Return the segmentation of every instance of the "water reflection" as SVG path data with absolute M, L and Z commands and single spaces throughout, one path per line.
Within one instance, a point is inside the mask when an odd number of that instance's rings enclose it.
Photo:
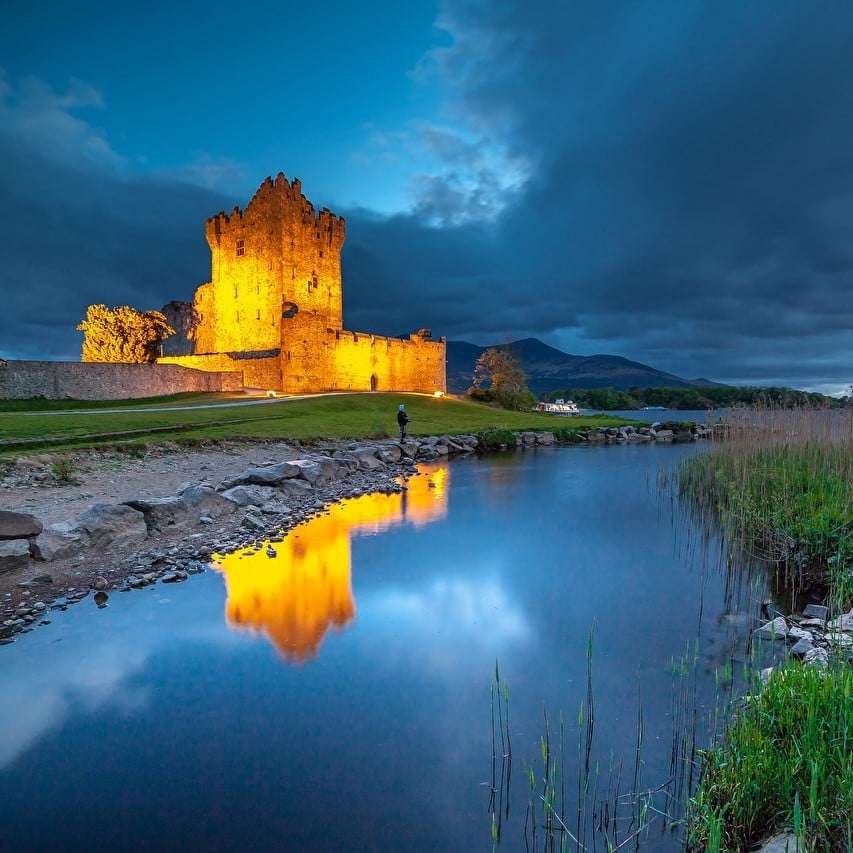
M 333 506 L 328 513 L 307 522 L 273 545 L 277 556 L 270 558 L 266 552 L 266 542 L 261 550 L 248 549 L 214 557 L 214 564 L 223 574 L 227 590 L 226 621 L 232 627 L 257 631 L 267 636 L 287 661 L 302 663 L 315 655 L 330 627 L 342 630 L 353 621 L 356 611 L 351 575 L 351 540 L 353 536 L 378 534 L 403 523 L 421 527 L 446 516 L 449 471 L 446 465 L 431 467 L 408 481 L 408 490 L 400 494 L 374 494 L 348 500 Z

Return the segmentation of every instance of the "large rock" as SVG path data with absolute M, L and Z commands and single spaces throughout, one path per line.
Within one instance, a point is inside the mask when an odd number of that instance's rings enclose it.
M 397 443 L 379 447 L 376 454 L 376 455 L 383 463 L 392 464 L 399 462 L 401 460 L 403 453 L 401 446 Z
M 215 491 L 211 486 L 193 485 L 185 488 L 176 496 L 143 500 L 127 501 L 126 505 L 143 514 L 145 523 L 150 530 L 163 531 L 178 527 L 188 527 L 199 523 L 200 517 L 217 518 L 233 513 L 237 508 L 237 504 Z
M 537 444 L 542 445 L 553 445 L 555 442 L 555 436 L 553 432 L 548 431 L 538 432 L 536 439 Z
M 321 485 L 339 478 L 339 467 L 332 458 L 324 457 L 317 458 L 295 460 L 290 463 L 297 468 L 299 478 L 308 482 L 313 486 Z
M 31 542 L 31 553 L 36 560 L 47 562 L 64 559 L 77 555 L 84 549 L 84 542 L 82 536 L 72 532 L 72 522 L 62 522 L 48 527 Z
M 308 481 L 299 479 L 290 479 L 282 482 L 279 487 L 279 491 L 285 495 L 295 497 L 306 496 L 312 494 L 312 486 Z
M 759 849 L 758 853 L 802 853 L 796 837 L 793 833 L 781 833 L 767 840 Z
M 673 431 L 668 429 L 657 429 L 655 435 L 655 440 L 660 442 L 664 442 L 673 441 L 674 435 Z
M 29 562 L 30 552 L 29 541 L 26 539 L 17 539 L 0 541 L 0 574 L 26 568 Z
M 787 624 L 784 618 L 780 616 L 766 623 L 755 630 L 755 634 L 768 639 L 783 639 L 787 636 L 788 630 Z
M 31 514 L 0 510 L 0 540 L 9 540 L 24 539 L 37 535 L 42 532 L 43 524 Z
M 377 449 L 374 447 L 357 447 L 351 453 L 357 458 L 359 469 L 367 471 L 374 470 L 382 468 L 384 463 L 377 457 Z
M 80 537 L 86 548 L 104 548 L 109 547 L 126 548 L 144 540 L 147 535 L 146 519 L 141 511 L 126 504 L 117 504 L 99 503 L 90 507 L 71 524 L 66 532 Z
M 179 497 L 186 503 L 188 512 L 194 519 L 203 516 L 217 518 L 228 515 L 234 512 L 236 508 L 234 504 L 210 486 L 202 485 L 192 485 L 179 492 Z
M 251 505 L 261 506 L 269 502 L 270 498 L 277 493 L 273 487 L 255 486 L 235 486 L 221 493 L 222 497 L 233 502 L 239 507 L 243 507 Z
M 252 484 L 259 485 L 276 486 L 285 480 L 300 476 L 300 470 L 296 465 L 290 462 L 282 462 L 273 465 L 254 467 L 248 469 L 222 484 L 227 488 L 239 485 L 248 485 Z
M 402 455 L 407 458 L 414 459 L 418 451 L 419 445 L 418 440 L 406 439 L 401 444 Z

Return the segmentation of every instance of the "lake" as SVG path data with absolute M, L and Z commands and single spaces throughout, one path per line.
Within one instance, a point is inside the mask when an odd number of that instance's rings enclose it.
M 587 696 L 587 644 L 592 629 L 593 763 L 602 792 L 622 761 L 622 792 L 632 787 L 639 701 L 644 730 L 638 788 L 655 789 L 671 776 L 674 695 L 695 694 L 699 734 L 723 687 L 715 672 L 744 655 L 750 612 L 738 612 L 738 599 L 759 600 L 762 595 L 716 570 L 720 542 L 704 540 L 670 500 L 657 496 L 657 473 L 705 447 L 697 444 L 544 448 L 426 467 L 403 495 L 375 495 L 349 500 L 288 534 L 270 558 L 265 551 L 224 557 L 217 568 L 183 583 L 112 595 L 102 610 L 90 598 L 0 651 L 0 820 L 6 850 L 491 850 L 489 806 L 493 764 L 490 690 L 497 660 L 509 693 L 512 777 L 501 789 L 501 850 L 523 850 L 528 766 L 537 767 L 545 709 L 556 741 L 559 715 L 565 714 L 565 775 L 571 803 L 578 770 L 578 713 Z M 678 850 L 677 833 L 664 833 L 661 818 L 640 838 L 642 850 Z M 674 676 L 672 663 L 689 654 L 688 676 Z

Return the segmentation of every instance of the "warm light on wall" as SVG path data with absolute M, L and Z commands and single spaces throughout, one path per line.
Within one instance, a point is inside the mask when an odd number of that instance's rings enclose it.
M 439 398 L 445 396 L 443 391 L 439 390 L 436 390 L 433 395 L 434 397 Z
M 316 654 L 329 628 L 343 629 L 354 620 L 356 609 L 352 587 L 350 542 L 353 535 L 374 534 L 407 522 L 419 527 L 446 516 L 448 470 L 446 465 L 426 467 L 424 475 L 409 479 L 407 490 L 401 494 L 373 494 L 345 501 L 332 507 L 327 515 L 319 516 L 293 530 L 283 541 L 271 544 L 277 553 L 273 558 L 266 555 L 267 542 L 260 550 L 249 549 L 213 558 L 213 564 L 224 576 L 227 591 L 226 620 L 234 628 L 255 630 L 266 634 L 286 660 L 301 664 Z

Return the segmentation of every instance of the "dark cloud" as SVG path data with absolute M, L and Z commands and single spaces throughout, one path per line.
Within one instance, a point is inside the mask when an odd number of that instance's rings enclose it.
M 415 293 L 438 328 L 484 340 L 502 334 L 535 334 L 588 351 L 617 351 L 687 375 L 706 374 L 739 381 L 785 380 L 805 384 L 849 382 L 853 360 L 853 179 L 849 149 L 853 133 L 853 104 L 848 93 L 853 61 L 849 46 L 853 9 L 849 4 L 772 2 L 728 5 L 684 2 L 489 5 L 452 0 L 441 18 L 454 43 L 433 53 L 429 61 L 455 94 L 457 115 L 488 138 L 499 138 L 513 156 L 529 158 L 532 177 L 511 197 L 495 223 L 481 230 L 452 228 L 416 237 L 418 220 L 398 218 L 368 232 L 385 270 L 401 287 L 397 304 L 387 306 L 389 324 L 401 321 Z M 462 204 L 456 193 L 429 188 L 430 214 L 437 221 L 455 221 Z M 451 270 L 431 271 L 424 256 L 446 251 Z M 446 219 L 434 208 L 444 201 L 451 212 Z M 363 254 L 361 230 L 350 229 Z M 374 314 L 360 301 L 357 316 Z M 452 156 L 465 157 L 465 148 L 454 147 Z
M 79 358 L 79 335 L 73 330 L 89 303 L 130 304 L 146 309 L 158 308 L 171 298 L 188 298 L 209 273 L 209 255 L 203 234 L 203 222 L 208 215 L 234 203 L 220 194 L 177 179 L 137 176 L 96 130 L 73 114 L 75 109 L 99 104 L 97 93 L 77 82 L 64 94 L 56 94 L 36 81 L 24 81 L 14 93 L 0 76 L 0 207 L 4 212 L 4 249 L 0 283 L 3 309 L 0 313 L 0 356 L 34 358 Z
M 452 337 L 485 341 L 532 334 L 579 353 L 617 352 L 682 375 L 741 381 L 840 386 L 853 378 L 853 103 L 848 90 L 853 71 L 853 5 L 766 0 L 747 4 L 655 0 L 651 2 L 570 4 L 482 3 L 448 0 L 439 19 L 451 43 L 425 57 L 415 76 L 437 80 L 448 94 L 448 128 L 423 124 L 419 141 L 441 168 L 414 176 L 412 212 L 387 218 L 351 209 L 344 255 L 347 324 L 396 334 L 423 324 Z M 97 96 L 81 85 L 58 102 L 42 90 L 40 103 L 55 142 L 48 146 L 29 120 L 0 131 L 0 196 L 10 225 L 2 286 L 8 310 L 0 314 L 0 353 L 73 355 L 68 330 L 89 301 L 127 301 L 146 307 L 188 295 L 209 269 L 200 223 L 206 216 L 235 200 L 174 178 L 133 177 L 96 132 L 70 118 L 78 104 L 97 105 Z M 84 165 L 66 152 L 90 152 Z

